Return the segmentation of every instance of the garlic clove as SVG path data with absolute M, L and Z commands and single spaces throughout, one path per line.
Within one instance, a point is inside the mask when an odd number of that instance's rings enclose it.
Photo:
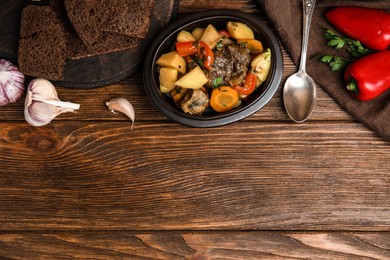
M 127 99 L 119 97 L 115 98 L 113 98 L 109 101 L 106 102 L 106 106 L 108 107 L 111 112 L 115 114 L 115 111 L 118 111 L 126 115 L 132 122 L 131 127 L 131 131 L 132 129 L 134 124 L 135 118 L 135 113 L 134 109 L 132 105 Z
M 49 81 L 45 79 L 44 79 L 39 78 L 32 80 L 29 85 L 29 89 L 28 89 L 31 93 L 32 97 L 41 96 L 46 98 L 47 99 L 58 99 L 58 95 L 56 90 L 53 84 Z
M 56 110 L 56 107 L 40 102 L 32 102 L 30 106 L 25 111 L 25 118 L 27 122 L 31 125 L 36 126 L 43 126 L 51 122 L 54 117 L 58 114 Z
M 21 97 L 24 92 L 25 88 L 24 83 L 24 74 L 13 64 L 7 60 L 3 59 L 0 59 L 0 106 L 4 106 L 11 103 L 18 101 Z
M 28 123 L 33 126 L 42 126 L 47 124 L 51 122 L 57 116 L 62 113 L 69 112 L 73 112 L 78 109 L 81 105 L 69 102 L 64 102 L 59 99 L 55 88 L 53 84 L 49 81 L 44 79 L 35 79 L 31 81 L 28 87 L 25 102 L 25 108 L 24 112 L 25 118 Z

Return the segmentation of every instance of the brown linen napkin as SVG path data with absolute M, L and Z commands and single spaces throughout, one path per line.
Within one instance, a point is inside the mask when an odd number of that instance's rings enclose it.
M 318 85 L 325 89 L 330 96 L 344 109 L 352 115 L 358 120 L 374 131 L 387 141 L 390 141 L 390 90 L 372 101 L 361 102 L 351 97 L 344 87 L 344 83 L 341 73 L 332 72 L 327 65 L 317 61 L 314 57 L 321 54 L 331 54 L 339 56 L 348 57 L 347 53 L 337 52 L 331 47 L 327 46 L 324 37 L 324 28 L 329 28 L 339 32 L 329 24 L 324 17 L 324 12 L 335 6 L 361 6 L 373 8 L 383 9 L 390 13 L 390 0 L 358 0 L 354 1 L 346 0 L 317 0 L 315 9 L 313 15 L 309 39 L 307 69 L 308 74 L 311 75 Z M 297 66 L 300 58 L 302 27 L 302 0 L 257 0 L 265 14 L 280 37 L 283 44 Z M 317 102 L 316 106 L 321 106 L 321 103 Z

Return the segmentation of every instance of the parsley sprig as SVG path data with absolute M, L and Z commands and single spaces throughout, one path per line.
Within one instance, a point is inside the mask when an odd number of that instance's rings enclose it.
M 334 47 L 338 50 L 342 49 L 347 44 L 347 48 L 350 54 L 355 58 L 359 58 L 370 53 L 371 53 L 371 51 L 363 46 L 360 42 L 360 41 L 350 39 L 350 38 L 340 36 L 334 32 L 332 30 L 328 29 L 325 34 L 325 38 L 328 42 L 328 45 Z
M 348 59 L 336 56 L 330 55 L 321 55 L 317 57 L 320 61 L 328 64 L 332 71 L 340 72 L 344 70 L 348 64 L 357 59 L 372 52 L 362 45 L 359 41 L 344 37 L 341 36 L 329 29 L 327 29 L 324 36 L 329 46 L 333 47 L 337 50 L 341 50 L 342 48 L 346 47 L 348 52 L 350 53 L 351 59 Z
M 323 55 L 319 56 L 319 58 L 320 61 L 328 64 L 331 70 L 334 71 L 340 72 L 344 70 L 351 61 L 337 56 L 327 55 Z

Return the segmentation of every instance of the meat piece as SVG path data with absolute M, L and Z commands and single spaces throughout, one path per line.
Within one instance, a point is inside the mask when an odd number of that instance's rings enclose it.
M 209 80 L 206 85 L 212 88 L 214 87 L 213 81 L 219 79 L 221 85 L 226 85 L 228 84 L 228 80 L 230 76 L 233 72 L 233 63 L 230 57 L 230 55 L 226 50 L 224 47 L 222 50 L 216 50 L 214 53 L 214 61 L 211 67 L 210 71 L 206 72 L 206 75 Z
M 225 47 L 229 50 L 229 53 L 233 62 L 233 72 L 230 78 L 231 79 L 236 77 L 247 71 L 250 63 L 251 61 L 250 53 L 249 49 L 242 45 L 238 44 L 232 44 Z
M 206 93 L 200 89 L 197 89 L 193 90 L 189 90 L 185 96 L 184 96 L 180 102 L 180 106 L 185 113 L 192 114 L 201 115 L 206 109 L 209 105 L 209 98 L 207 94 L 208 93 Z
M 231 87 L 242 84 L 247 72 L 250 65 L 251 59 L 249 49 L 242 45 L 234 43 L 235 44 L 229 44 L 224 46 L 218 50 L 218 48 L 214 53 L 214 62 L 211 67 L 210 71 L 206 74 L 209 79 L 208 86 L 213 87 L 213 82 L 218 80 L 223 85 L 230 85 Z

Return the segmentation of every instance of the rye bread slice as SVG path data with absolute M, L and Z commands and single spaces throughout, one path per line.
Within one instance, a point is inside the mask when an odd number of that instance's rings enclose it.
M 134 0 L 132 1 L 128 1 L 123 8 L 123 12 L 117 14 L 108 18 L 107 24 L 103 27 L 103 31 L 133 37 L 141 38 L 145 38 L 147 34 L 151 21 L 151 16 L 155 1 L 153 0 Z
M 114 52 L 122 51 L 130 49 L 137 48 L 141 41 L 139 38 L 130 37 L 118 35 L 107 33 L 103 33 L 99 38 L 96 43 L 86 46 L 77 35 L 73 35 L 68 39 L 67 48 L 67 58 L 73 60 Z
M 66 11 L 65 8 L 64 0 L 49 0 L 49 5 L 52 9 L 61 19 L 65 20 L 67 17 Z
M 132 37 L 126 37 L 109 33 L 104 32 L 98 37 L 94 43 L 87 45 L 85 44 L 73 27 L 68 17 L 65 5 L 64 0 L 50 0 L 49 5 L 54 9 L 58 16 L 62 21 L 66 29 L 66 55 L 67 59 L 74 60 L 91 57 L 93 56 L 115 52 L 135 48 L 139 46 L 140 40 Z
M 43 6 L 27 5 L 22 11 L 21 18 L 20 37 L 28 37 L 34 34 L 38 33 L 43 30 L 46 30 L 45 27 L 56 27 L 58 23 L 60 23 L 58 19 L 56 19 L 56 14 L 51 8 L 47 6 Z
M 66 46 L 65 37 L 65 29 L 62 23 L 53 10 L 48 6 L 42 6 L 28 5 L 23 9 L 21 17 L 21 24 L 18 54 L 18 61 L 20 69 L 24 74 L 37 77 L 54 80 L 59 80 L 63 79 L 63 71 L 66 60 L 66 55 L 65 50 Z
M 88 46 L 96 43 L 102 33 L 102 28 L 110 14 L 110 6 L 109 1 L 105 0 L 64 0 L 67 15 L 70 21 L 83 43 Z M 112 5 L 116 5 L 113 2 Z
M 76 33 L 67 15 L 67 12 L 66 12 L 64 0 L 49 0 L 49 5 L 56 14 L 60 20 L 61 20 L 65 28 L 67 34 L 68 33 Z

